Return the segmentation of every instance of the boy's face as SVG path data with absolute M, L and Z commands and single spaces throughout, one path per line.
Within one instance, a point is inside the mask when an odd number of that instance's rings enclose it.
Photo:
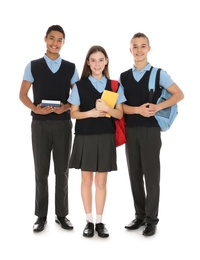
M 64 44 L 64 40 L 63 35 L 61 32 L 57 31 L 51 31 L 44 39 L 46 43 L 47 51 L 48 52 L 50 52 L 52 54 L 59 54 L 59 53 L 61 49 Z
M 138 37 L 140 38 L 135 38 L 131 40 L 130 48 L 130 52 L 133 54 L 134 60 L 139 62 L 140 61 L 146 61 L 147 59 L 148 52 L 149 52 L 151 48 L 150 47 L 148 43 L 148 40 L 144 37 Z

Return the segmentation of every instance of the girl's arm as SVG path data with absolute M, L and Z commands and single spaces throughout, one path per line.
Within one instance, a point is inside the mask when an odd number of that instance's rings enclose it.
M 106 114 L 106 112 L 102 111 L 100 111 L 95 108 L 92 109 L 87 111 L 81 112 L 79 106 L 73 105 L 72 103 L 71 108 L 70 115 L 71 113 L 71 118 L 76 119 L 94 118 L 100 117 L 104 117 Z

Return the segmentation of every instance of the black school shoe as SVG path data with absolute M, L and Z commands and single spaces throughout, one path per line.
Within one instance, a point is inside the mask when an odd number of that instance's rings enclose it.
M 143 225 L 145 225 L 144 220 L 143 219 L 139 219 L 137 218 L 135 219 L 129 223 L 129 224 L 125 226 L 126 229 L 131 230 L 135 230 L 139 228 Z
M 60 225 L 63 229 L 70 230 L 74 229 L 73 228 L 73 226 L 70 220 L 69 221 L 66 217 L 62 217 L 56 216 L 55 222 Z
M 149 223 L 148 222 L 145 226 L 145 228 L 143 232 L 143 235 L 146 236 L 151 236 L 155 234 L 156 232 L 156 225 L 155 224 L 153 225 Z
M 35 232 L 39 232 L 43 231 L 47 222 L 46 219 L 46 217 L 38 217 L 36 221 L 33 226 L 33 231 Z
M 94 235 L 94 224 L 91 222 L 87 222 L 87 223 L 83 231 L 83 236 L 86 237 L 93 237 Z
M 99 237 L 104 238 L 110 237 L 109 236 L 109 235 L 108 231 L 105 226 L 105 224 L 101 223 L 99 223 L 95 225 L 95 229 L 97 232 Z

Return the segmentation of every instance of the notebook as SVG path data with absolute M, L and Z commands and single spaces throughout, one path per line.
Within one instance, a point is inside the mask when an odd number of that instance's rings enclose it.
M 116 104 L 116 102 L 118 98 L 119 94 L 118 93 L 107 90 L 104 90 L 102 94 L 101 99 L 105 101 L 107 105 L 111 108 L 114 108 Z M 108 114 L 106 114 L 106 117 L 112 117 Z
M 56 107 L 60 107 L 61 103 L 60 101 L 56 100 L 42 100 L 41 105 L 41 107 L 49 106 Z

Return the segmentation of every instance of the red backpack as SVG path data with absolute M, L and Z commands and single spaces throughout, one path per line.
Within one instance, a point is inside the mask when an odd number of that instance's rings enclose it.
M 123 114 L 123 117 L 120 119 L 115 119 L 116 132 L 115 135 L 116 143 L 116 147 L 120 146 L 126 143 L 126 136 L 125 119 Z M 111 80 L 111 85 L 112 91 L 117 92 L 118 88 L 118 81 L 114 80 Z

